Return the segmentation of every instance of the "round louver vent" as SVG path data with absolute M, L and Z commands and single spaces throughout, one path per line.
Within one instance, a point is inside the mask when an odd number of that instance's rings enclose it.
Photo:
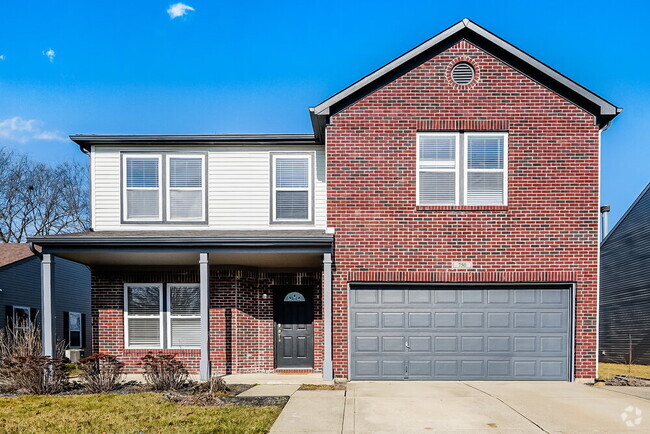
M 473 80 L 474 76 L 474 70 L 472 66 L 468 63 L 464 62 L 460 62 L 453 67 L 451 72 L 451 76 L 454 82 L 459 85 L 467 85 Z

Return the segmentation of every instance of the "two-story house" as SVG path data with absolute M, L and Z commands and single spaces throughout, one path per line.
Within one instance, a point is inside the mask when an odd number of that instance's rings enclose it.
M 469 20 L 463 20 L 310 109 L 314 134 L 196 135 L 76 135 L 71 137 L 91 159 L 93 232 L 31 239 L 43 248 L 43 292 L 51 295 L 49 257 L 56 254 L 91 266 L 93 350 L 115 354 L 135 371 L 142 355 L 151 350 L 173 353 L 199 374 L 304 371 L 323 372 L 323 378 L 392 379 L 569 380 L 595 378 L 597 366 L 598 246 L 600 135 L 620 109 Z

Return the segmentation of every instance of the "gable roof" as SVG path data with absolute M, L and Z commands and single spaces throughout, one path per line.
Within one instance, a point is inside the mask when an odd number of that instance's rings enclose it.
M 34 255 L 30 249 L 29 244 L 25 243 L 0 243 L 0 268 L 11 264 L 19 261 Z
M 604 245 L 605 243 L 616 231 L 630 214 L 633 210 L 642 200 L 647 194 L 650 194 L 650 183 L 649 183 L 625 212 L 611 230 L 609 230 L 607 234 L 601 242 L 601 245 Z
M 322 139 L 327 118 L 424 62 L 453 45 L 457 41 L 464 39 L 496 57 L 543 85 L 574 103 L 595 116 L 597 124 L 604 128 L 622 109 L 609 102 L 521 50 L 466 18 L 409 51 L 310 109 L 312 123 L 317 138 Z

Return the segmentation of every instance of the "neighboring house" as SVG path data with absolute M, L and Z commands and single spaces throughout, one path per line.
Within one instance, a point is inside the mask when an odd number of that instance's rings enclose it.
M 650 183 L 607 235 L 601 244 L 600 295 L 600 327 L 599 331 L 600 349 L 600 360 L 604 362 L 650 364 Z
M 408 379 L 563 380 L 595 378 L 597 366 L 597 306 L 600 133 L 621 110 L 471 21 L 463 20 L 309 110 L 314 134 L 184 135 L 75 135 L 71 137 L 91 159 L 93 232 L 31 239 L 43 248 L 45 273 L 51 253 L 92 266 L 93 350 L 118 355 L 132 372 L 140 369 L 140 357 L 153 350 L 177 355 L 193 371 L 206 378 L 209 373 L 292 372 L 317 371 L 327 378 L 394 380 Z
M 41 262 L 26 243 L 0 243 L 0 312 L 0 327 L 11 326 L 32 326 L 41 322 Z M 56 258 L 53 278 L 56 295 L 54 314 L 56 323 L 56 341 L 66 341 L 66 347 L 72 349 L 89 350 L 91 341 L 90 334 L 90 271 L 87 266 L 61 258 Z

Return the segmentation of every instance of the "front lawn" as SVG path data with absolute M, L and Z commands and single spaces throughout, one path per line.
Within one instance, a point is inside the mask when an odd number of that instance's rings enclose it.
M 611 378 L 616 375 L 628 375 L 648 379 L 650 379 L 650 365 L 639 365 L 635 364 L 631 365 L 624 364 L 604 363 L 599 363 L 599 368 L 598 375 L 600 379 L 606 379 Z
M 162 395 L 153 393 L 58 396 L 23 396 L 15 398 L 0 398 L 0 432 L 18 433 L 65 432 L 109 433 L 196 432 L 260 433 L 267 432 L 281 411 L 281 407 L 249 407 L 245 406 L 215 407 L 183 406 L 165 400 Z

